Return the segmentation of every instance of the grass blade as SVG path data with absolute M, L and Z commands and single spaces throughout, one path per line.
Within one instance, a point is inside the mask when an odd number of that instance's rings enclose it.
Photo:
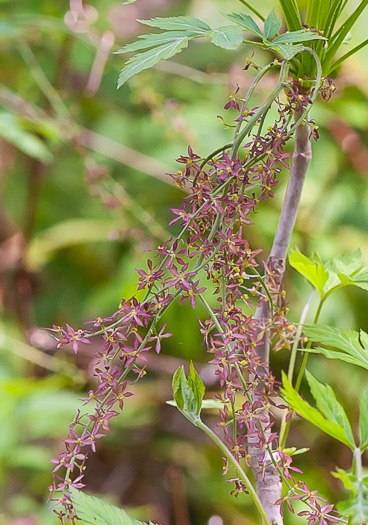
M 354 54 L 367 45 L 368 45 L 368 39 L 367 39 L 344 55 L 339 59 L 332 64 L 330 68 L 326 73 L 328 75 L 338 67 L 347 59 Z
M 323 62 L 323 69 L 324 73 L 330 70 L 332 61 L 336 53 L 340 47 L 346 36 L 368 4 L 368 0 L 363 0 L 353 13 L 344 23 L 332 38 L 332 42 L 329 49 Z
M 298 6 L 295 0 L 279 0 L 280 5 L 282 9 L 287 26 L 289 31 L 296 31 L 304 28 L 302 26 L 301 18 Z

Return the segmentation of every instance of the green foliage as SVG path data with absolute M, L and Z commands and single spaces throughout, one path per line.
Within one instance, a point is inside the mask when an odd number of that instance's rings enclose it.
M 315 287 L 319 293 L 323 302 L 332 293 L 346 286 L 355 286 L 367 290 L 368 288 L 368 267 L 361 267 L 361 254 L 360 249 L 350 254 L 338 256 L 323 264 L 318 255 L 309 258 L 297 251 L 291 249 L 289 255 L 289 263 Z
M 302 23 L 300 14 L 298 6 L 295 0 L 279 0 L 280 5 L 283 11 L 283 14 L 289 31 L 297 31 L 302 29 Z
M 332 472 L 332 475 L 343 483 L 345 489 L 349 491 L 350 495 L 350 500 L 339 502 L 337 508 L 343 516 L 349 517 L 349 524 L 355 525 L 359 525 L 366 522 L 368 518 L 368 503 L 367 499 L 368 491 L 368 478 L 362 478 L 354 472 L 348 472 L 337 467 L 336 472 Z M 358 456 L 360 452 L 358 448 Z
M 273 9 L 266 19 L 264 25 L 265 37 L 267 40 L 271 40 L 279 30 L 281 28 L 282 22 L 277 16 L 275 10 Z
M 140 521 L 130 518 L 122 509 L 107 503 L 96 497 L 87 495 L 81 491 L 73 488 L 70 489 L 73 504 L 79 518 L 83 521 L 83 525 L 147 525 Z M 154 525 L 150 521 L 148 525 Z
M 51 163 L 53 159 L 53 155 L 45 142 L 40 139 L 36 134 L 31 132 L 27 123 L 24 119 L 21 119 L 10 113 L 2 111 L 0 113 L 0 137 L 6 140 L 15 146 L 24 153 L 47 164 Z
M 188 46 L 188 43 L 190 38 L 186 36 L 176 37 L 175 39 L 164 44 L 156 47 L 152 50 L 147 51 L 134 56 L 128 60 L 127 65 L 122 71 L 119 76 L 118 83 L 118 88 L 122 86 L 127 80 L 138 73 L 155 65 L 161 60 L 170 58 Z
M 192 31 L 201 35 L 206 31 L 211 29 L 209 25 L 201 20 L 192 17 L 186 16 L 180 16 L 176 17 L 162 18 L 158 17 L 150 20 L 137 20 L 146 25 L 160 29 L 170 31 Z
M 225 15 L 231 20 L 241 26 L 248 31 L 263 39 L 264 36 L 261 30 L 257 24 L 253 19 L 253 18 L 248 15 L 241 13 L 234 13 L 230 14 Z
M 304 332 L 311 341 L 325 346 L 326 348 L 319 346 L 305 350 L 313 353 L 320 353 L 330 359 L 338 359 L 358 366 L 368 370 L 368 335 L 362 330 L 358 332 L 351 330 L 338 329 L 330 326 L 309 324 L 305 324 L 303 327 Z
M 360 401 L 360 415 L 359 419 L 360 437 L 361 442 L 360 443 L 360 450 L 363 451 L 368 447 L 368 388 L 363 394 Z
M 311 392 L 316 402 L 317 407 L 325 418 L 329 421 L 334 422 L 342 428 L 351 446 L 355 445 L 351 426 L 344 410 L 340 403 L 336 399 L 334 392 L 330 386 L 319 383 L 307 370 L 306 374 L 307 380 L 309 384 Z
M 317 396 L 316 400 L 318 409 L 311 406 L 301 397 L 288 380 L 286 374 L 283 372 L 283 387 L 281 391 L 285 400 L 291 408 L 305 419 L 317 427 L 325 433 L 348 446 L 353 451 L 355 446 L 349 421 L 348 421 L 343 408 L 336 399 L 333 390 L 327 385 L 322 385 L 307 372 L 307 379 L 312 390 L 312 395 Z M 319 392 L 323 392 L 326 397 L 323 402 L 318 398 Z
M 211 38 L 211 42 L 216 45 L 224 49 L 229 49 L 227 50 L 236 49 L 242 43 L 243 39 L 240 30 L 235 26 L 223 26 L 208 32 L 208 36 Z
M 162 18 L 158 17 L 150 20 L 138 20 L 142 23 L 166 31 L 165 33 L 150 35 L 140 35 L 138 41 L 127 45 L 116 53 L 132 52 L 150 48 L 150 50 L 137 54 L 130 58 L 120 74 L 118 82 L 118 88 L 122 86 L 127 80 L 138 73 L 155 65 L 161 60 L 170 58 L 188 46 L 189 39 L 208 36 L 213 44 L 227 50 L 237 49 L 243 41 L 242 35 L 238 26 L 223 26 L 213 30 L 204 22 L 196 18 L 185 16 L 178 17 Z M 283 58 L 290 60 L 304 49 L 300 46 L 292 46 L 292 42 L 303 42 L 303 33 L 305 36 L 304 41 L 323 39 L 323 37 L 314 33 L 298 30 L 295 35 L 291 33 L 279 40 L 270 41 L 277 34 L 282 24 L 280 20 L 273 9 L 266 19 L 264 27 L 265 31 L 265 36 L 254 20 L 248 15 L 234 13 L 227 15 L 229 19 L 262 39 L 263 44 L 255 43 L 259 46 L 268 48 L 280 54 Z
M 331 72 L 332 62 L 337 52 L 343 43 L 346 37 L 368 4 L 368 0 L 362 0 L 358 7 L 357 7 L 346 21 L 342 25 L 339 29 L 331 38 L 331 42 L 325 56 L 323 60 L 323 69 L 326 75 Z
M 174 401 L 175 401 L 177 407 L 184 416 L 194 424 L 200 419 L 200 415 L 205 388 L 203 382 L 194 367 L 192 361 L 190 364 L 190 373 L 187 380 L 185 374 L 184 367 L 178 368 L 174 375 L 172 384 Z

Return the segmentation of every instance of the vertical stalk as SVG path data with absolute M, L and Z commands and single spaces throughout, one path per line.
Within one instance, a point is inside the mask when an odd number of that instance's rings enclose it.
M 279 221 L 272 247 L 267 263 L 269 269 L 277 275 L 280 281 L 284 276 L 286 256 L 291 236 L 295 223 L 305 178 L 312 155 L 309 129 L 307 125 L 302 124 L 297 127 L 295 134 L 295 143 L 292 161 L 292 166 Z M 272 463 L 265 469 L 260 467 L 260 454 L 264 451 L 257 447 L 257 438 L 253 438 L 249 443 L 249 452 L 259 498 L 270 522 L 276 525 L 283 525 L 283 520 L 279 507 L 274 504 L 276 500 L 281 499 L 281 486 L 279 472 Z M 257 372 L 261 380 L 269 370 L 269 341 L 266 335 L 258 349 L 263 366 L 258 367 Z M 270 303 L 266 303 L 257 309 L 255 316 L 265 328 L 270 323 Z M 295 114 L 296 123 L 304 111 L 300 111 Z M 263 413 L 269 421 L 268 412 Z M 265 428 L 269 425 L 267 421 L 262 427 Z

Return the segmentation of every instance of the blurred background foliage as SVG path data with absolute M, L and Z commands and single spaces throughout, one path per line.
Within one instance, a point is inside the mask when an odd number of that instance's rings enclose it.
M 58 523 L 46 506 L 51 467 L 47 460 L 61 450 L 64 437 L 82 398 L 94 382 L 91 365 L 98 341 L 80 351 L 76 358 L 70 350 L 56 350 L 54 340 L 44 328 L 67 322 L 77 328 L 96 316 L 106 316 L 115 311 L 122 297 L 128 298 L 135 292 L 136 268 L 146 265 L 147 251 L 178 230 L 167 227 L 171 208 L 179 207 L 183 194 L 165 173 L 176 170 L 175 160 L 190 145 L 203 156 L 229 140 L 231 133 L 216 116 L 233 119 L 222 107 L 239 84 L 241 95 L 252 80 L 253 71 L 242 71 L 251 48 L 228 52 L 204 42 L 193 42 L 183 54 L 144 72 L 117 91 L 116 84 L 123 57 L 111 53 L 146 30 L 135 19 L 186 14 L 202 18 L 214 26 L 227 24 L 222 14 L 246 9 L 236 0 L 145 0 L 125 7 L 115 0 L 26 1 L 0 0 L 0 315 L 0 439 L 1 525 L 50 525 Z M 221 477 L 222 459 L 203 435 L 164 402 L 171 398 L 171 375 L 178 365 L 192 357 L 209 390 L 216 389 L 216 379 L 201 346 L 197 317 L 205 313 L 176 303 L 165 317 L 174 336 L 166 342 L 162 354 L 149 356 L 148 373 L 126 405 L 124 415 L 114 422 L 114 431 L 101 443 L 97 453 L 90 458 L 86 478 L 88 490 L 130 510 L 131 516 L 168 525 L 225 525 L 251 524 L 257 521 L 246 497 L 230 497 L 231 486 Z M 362 50 L 338 71 L 335 94 L 327 104 L 320 99 L 311 113 L 319 125 L 321 138 L 313 147 L 314 155 L 292 244 L 308 254 L 317 250 L 324 259 L 361 247 L 364 263 L 368 265 L 368 50 Z M 312 451 L 296 458 L 296 465 L 305 471 L 305 481 L 331 501 L 345 497 L 338 482 L 329 473 L 337 465 L 348 467 L 346 451 L 306 423 L 297 422 L 289 439 L 290 445 L 312 447 Z M 356 421 L 357 402 L 367 378 L 352 366 L 313 356 L 308 367 L 321 380 L 330 382 L 344 401 L 352 419 Z M 326 305 L 321 321 L 342 327 L 368 330 L 368 296 L 361 290 L 347 288 Z M 286 177 L 282 178 L 274 201 L 263 203 L 254 227 L 248 232 L 253 248 L 269 249 L 281 206 Z M 289 268 L 286 276 L 291 321 L 296 322 L 309 293 L 308 285 Z M 368 12 L 362 16 L 352 35 L 351 47 L 364 39 L 368 20 Z M 286 351 L 274 355 L 272 366 L 278 379 L 289 358 Z M 270 77 L 264 81 L 254 100 L 254 105 L 267 93 L 274 80 Z M 257 7 L 266 15 L 277 2 L 265 0 Z M 271 56 L 257 52 L 257 63 L 267 63 Z M 303 519 L 289 516 L 286 524 L 300 523 Z M 358 2 L 348 1 L 348 11 Z

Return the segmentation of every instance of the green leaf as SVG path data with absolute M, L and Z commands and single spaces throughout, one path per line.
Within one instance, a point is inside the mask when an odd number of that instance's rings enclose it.
M 211 29 L 209 25 L 202 21 L 198 19 L 187 16 L 179 16 L 177 17 L 162 18 L 158 17 L 150 20 L 137 20 L 141 23 L 149 26 L 158 28 L 164 30 L 189 30 L 198 32 L 203 33 Z
M 182 389 L 181 385 L 183 381 L 186 381 L 184 369 L 183 365 L 177 369 L 173 377 L 172 385 L 173 391 L 173 395 L 176 405 L 180 411 L 183 409 L 184 405 L 184 401 L 182 393 Z
M 355 449 L 355 444 L 354 439 L 350 423 L 342 406 L 337 400 L 333 390 L 329 385 L 320 383 L 307 371 L 306 372 L 307 380 L 311 390 L 311 392 L 316 402 L 317 407 L 326 419 L 337 424 L 343 428 L 345 435 L 349 441 L 351 449 Z
M 73 504 L 76 510 L 78 517 L 83 521 L 84 525 L 144 525 L 143 522 L 130 518 L 124 511 L 115 506 L 109 504 L 95 497 L 86 495 L 82 491 L 71 488 L 70 492 Z
M 368 290 L 368 267 L 363 267 L 356 273 L 350 277 L 350 281 L 346 284 L 351 284 L 356 286 L 365 290 Z
M 122 5 L 125 5 L 135 3 L 139 1 L 140 0 L 127 0 L 123 2 L 122 1 Z
M 308 258 L 297 250 L 290 249 L 289 260 L 290 265 L 298 271 L 302 275 L 308 279 L 311 283 L 318 291 L 322 298 L 323 294 L 323 289 L 329 277 L 329 275 L 323 264 L 318 261 L 313 261 Z
M 272 42 L 273 44 L 286 43 L 291 43 L 304 42 L 308 41 L 321 39 L 325 40 L 325 38 L 313 32 L 309 31 L 301 30 L 297 30 L 299 31 L 288 32 L 281 35 L 275 38 Z
M 368 503 L 360 493 L 356 498 L 338 503 L 336 507 L 343 516 L 350 516 L 349 525 L 360 525 L 368 520 Z
M 329 70 L 329 74 L 333 71 L 343 63 L 344 61 L 357 52 L 361 49 L 368 45 L 368 39 L 367 39 L 360 44 L 352 49 L 347 53 L 337 60 L 338 61 L 333 62 Z
M 330 2 L 326 0 L 323 1 L 319 0 L 308 0 L 308 8 L 306 20 L 306 24 L 311 27 L 315 27 L 321 30 L 324 24 L 330 9 Z
M 146 49 L 162 45 L 167 43 L 174 42 L 183 38 L 191 38 L 198 37 L 198 33 L 194 32 L 186 31 L 168 31 L 170 32 L 159 33 L 155 33 L 140 35 L 138 36 L 139 40 L 125 46 L 121 49 L 113 53 L 116 54 L 120 54 Z
M 198 414 L 199 414 L 202 406 L 202 402 L 205 391 L 204 384 L 199 375 L 195 369 L 192 360 L 190 363 L 190 372 L 188 378 L 188 385 L 191 390 L 194 394 L 196 399 L 196 404 L 198 408 L 196 408 Z
M 330 326 L 324 325 L 304 324 L 303 330 L 307 337 L 312 341 L 321 344 L 327 348 L 318 347 L 304 350 L 314 353 L 320 353 L 331 359 L 337 359 L 368 369 L 368 335 L 363 331 L 358 332 L 351 330 L 338 329 Z
M 368 4 L 368 0 L 362 0 L 358 7 L 356 7 L 351 15 L 343 24 L 339 29 L 333 36 L 330 42 L 329 47 L 322 65 L 324 74 L 326 75 L 330 72 L 331 66 L 333 59 L 343 42 L 345 38 L 353 26 Z
M 304 50 L 303 46 L 298 45 L 280 44 L 273 45 L 273 41 L 272 44 L 269 48 L 275 51 L 281 55 L 284 59 L 289 60 L 290 60 L 296 56 L 296 55 Z
M 203 410 L 208 409 L 223 409 L 224 405 L 220 400 L 212 399 L 203 399 L 202 401 L 202 405 L 201 409 Z M 170 401 L 166 401 L 166 404 L 173 406 L 178 408 L 176 403 L 175 400 L 168 400 Z
M 351 492 L 356 493 L 356 483 L 357 479 L 355 475 L 353 473 L 349 472 L 346 471 L 338 467 L 336 467 L 336 471 L 331 473 L 335 478 L 340 480 L 343 484 L 345 489 L 346 489 Z
M 188 46 L 189 37 L 182 37 L 170 42 L 134 56 L 128 61 L 126 66 L 121 71 L 118 81 L 118 88 L 122 86 L 127 80 L 136 74 L 155 65 L 161 60 L 170 58 Z
M 359 249 L 349 254 L 341 255 L 336 256 L 325 264 L 326 268 L 338 274 L 340 273 L 349 276 L 361 268 L 361 258 L 362 254 L 360 249 Z
M 264 36 L 261 30 L 258 26 L 256 22 L 248 15 L 240 13 L 234 13 L 226 15 L 229 19 L 238 24 L 248 31 L 252 32 L 253 33 L 263 39 L 265 37 Z
M 45 143 L 36 135 L 27 130 L 27 122 L 17 117 L 11 113 L 5 112 L 0 112 L 0 137 L 17 147 L 20 151 L 33 158 L 37 159 L 46 164 L 52 163 L 53 155 Z
M 365 450 L 368 446 L 368 388 L 363 394 L 360 403 L 360 415 L 359 419 L 360 433 L 360 437 L 361 441 L 360 446 L 361 451 Z
M 279 0 L 280 5 L 283 11 L 284 17 L 289 31 L 294 31 L 302 29 L 302 23 L 298 6 L 295 0 Z
M 212 30 L 207 33 L 211 40 L 213 44 L 222 48 L 227 49 L 235 49 L 239 47 L 243 40 L 240 29 L 235 26 L 225 26 Z
M 322 430 L 322 431 L 351 448 L 351 444 L 342 427 L 334 421 L 328 421 L 321 413 L 318 409 L 312 407 L 305 401 L 302 398 L 292 386 L 288 380 L 286 374 L 282 371 L 283 381 L 283 387 L 281 391 L 285 400 L 292 409 L 305 419 Z
M 174 400 L 178 408 L 183 415 L 194 424 L 197 424 L 200 414 L 202 405 L 202 401 L 205 390 L 203 383 L 191 362 L 190 369 L 190 373 L 187 380 L 183 366 L 176 371 L 173 377 L 173 382 L 172 384 Z
M 278 32 L 281 27 L 282 23 L 282 21 L 278 18 L 276 14 L 275 9 L 272 9 L 271 13 L 266 18 L 264 26 L 265 34 L 266 39 L 269 40 Z
M 332 0 L 332 5 L 331 5 L 326 18 L 323 25 L 319 29 L 323 30 L 325 36 L 326 36 L 328 40 L 331 36 L 335 26 L 337 20 L 343 9 L 345 4 L 344 0 Z

